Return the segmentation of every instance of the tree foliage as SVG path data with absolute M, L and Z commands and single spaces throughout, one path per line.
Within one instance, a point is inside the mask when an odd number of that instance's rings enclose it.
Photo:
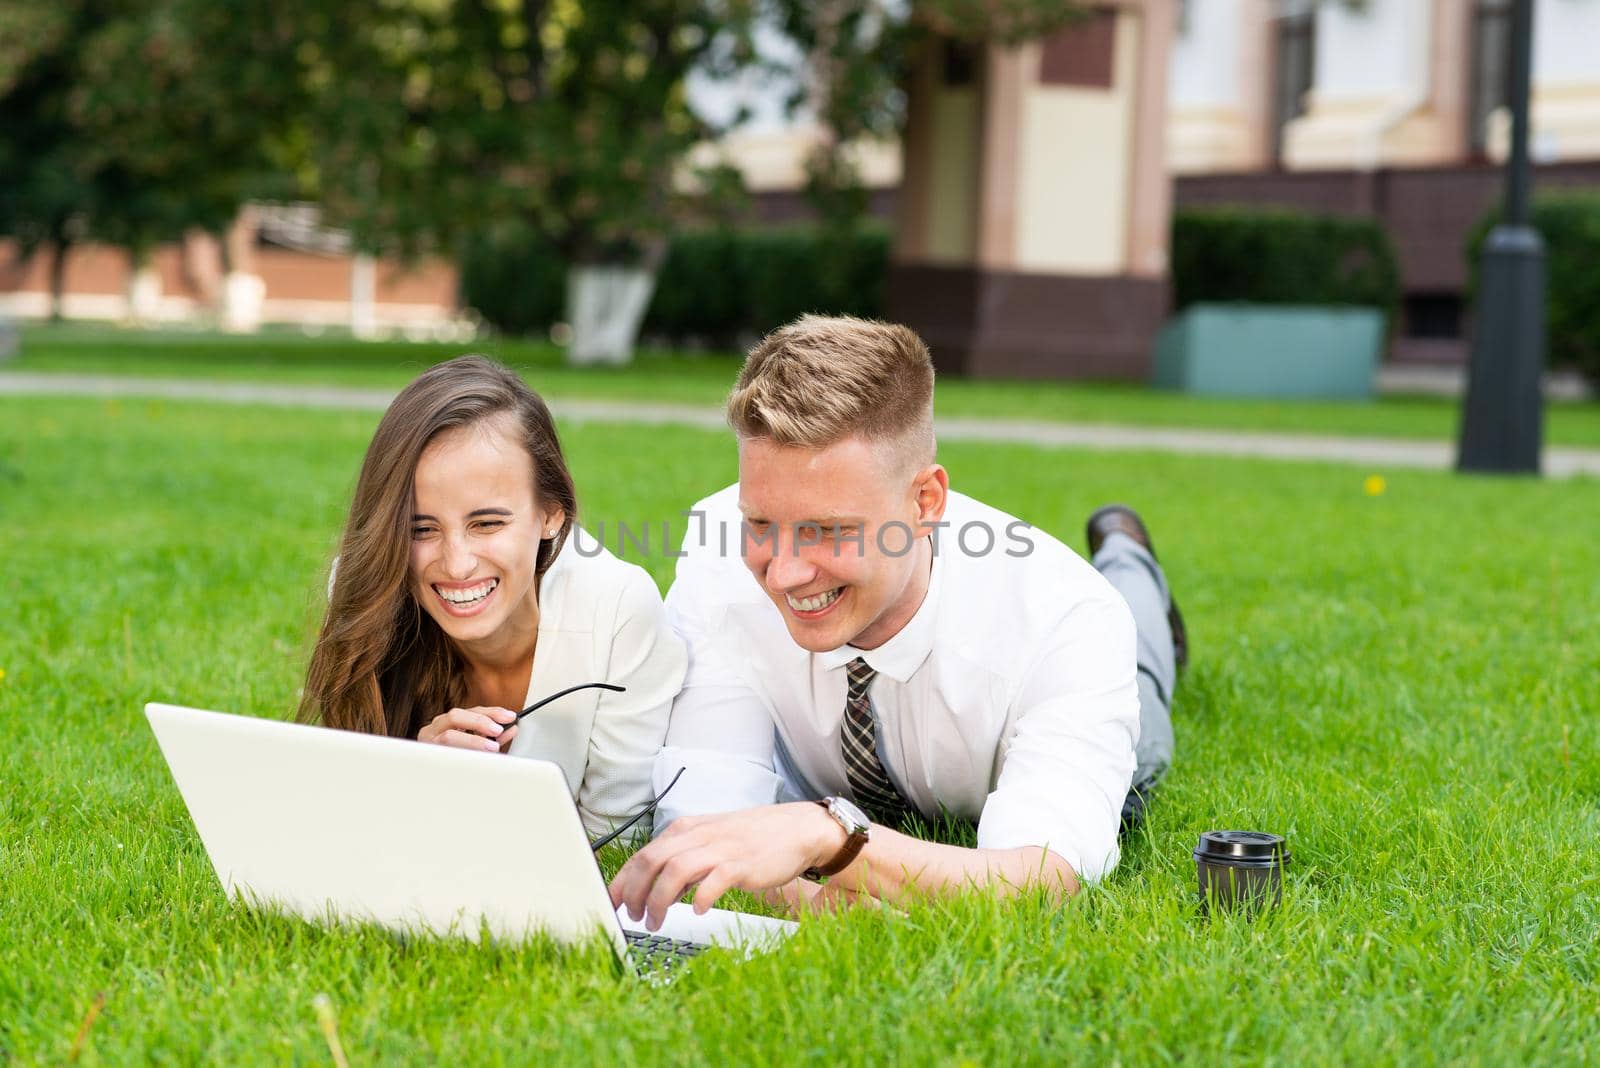
M 296 108 L 297 82 L 283 60 L 293 52 L 291 39 L 264 0 L 219 5 L 199 0 L 61 0 L 47 5 L 5 0 L 0 3 L 0 185 L 6 193 L 0 208 L 0 230 L 18 238 L 25 252 L 90 236 L 129 249 L 135 257 L 195 226 L 218 231 L 232 219 L 242 201 L 269 188 L 279 162 L 273 155 Z
M 331 6 L 305 0 L 302 57 L 313 98 L 309 120 L 320 200 L 329 216 L 349 226 L 361 246 L 409 251 L 453 247 L 460 237 L 511 221 L 542 237 L 571 262 L 628 262 L 671 227 L 674 174 L 688 149 L 710 132 L 688 108 L 683 82 L 690 68 L 734 66 L 749 55 L 750 0 L 358 0 Z
M 289 63 L 295 48 L 294 35 L 265 0 L 241 0 L 221 5 L 210 0 L 149 0 L 128 4 L 119 14 L 100 23 L 80 44 L 80 81 L 69 95 L 69 112 L 84 141 L 81 158 L 102 184 L 105 203 L 95 205 L 93 228 L 100 237 L 136 250 L 195 226 L 216 232 L 228 226 L 245 200 L 292 188 L 283 171 L 293 122 L 303 103 L 302 89 Z
M 803 87 L 790 102 L 791 109 L 806 108 L 814 112 L 826 134 L 806 159 L 807 193 L 827 228 L 849 230 L 864 216 L 868 197 L 847 147 L 862 138 L 898 136 L 904 121 L 904 91 L 911 57 L 920 43 L 937 38 L 973 48 L 989 42 L 1014 44 L 1046 35 L 1083 15 L 1080 0 L 912 0 L 908 3 L 890 3 L 883 0 L 774 0 L 773 11 L 784 32 L 798 45 L 807 69 L 797 80 Z
M 78 157 L 82 139 L 69 120 L 67 97 L 75 78 L 76 62 L 70 42 L 84 29 L 82 12 L 67 6 L 8 2 L 0 6 L 0 232 L 19 240 L 24 257 L 45 244 L 66 242 L 89 195 L 88 182 Z
M 1046 33 L 1075 14 L 1067 0 L 515 0 L 119 0 L 0 0 L 0 226 L 28 248 L 93 236 L 140 253 L 195 226 L 220 230 L 249 197 L 309 195 L 367 251 L 453 252 L 466 236 L 515 226 L 574 264 L 627 264 L 659 254 L 682 211 L 684 161 L 690 147 L 715 133 L 689 108 L 684 82 L 691 69 L 730 73 L 755 59 L 750 35 L 757 16 L 774 18 L 806 54 L 805 100 L 832 134 L 808 163 L 809 187 L 827 226 L 848 229 L 863 212 L 866 194 L 842 146 L 865 136 L 889 136 L 902 120 L 901 86 L 911 46 L 925 37 L 1011 41 Z M 726 173 L 704 177 L 726 190 Z

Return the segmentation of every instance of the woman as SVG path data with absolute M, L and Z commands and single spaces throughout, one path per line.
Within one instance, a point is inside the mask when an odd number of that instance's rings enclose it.
M 368 448 L 330 582 L 328 610 L 308 670 L 300 714 L 329 726 L 476 750 L 548 759 L 562 767 L 587 828 L 598 835 L 626 820 L 648 804 L 651 765 L 664 740 L 670 707 L 684 677 L 686 653 L 665 622 L 659 593 L 647 573 L 598 547 L 593 555 L 575 550 L 576 495 L 549 411 L 541 399 L 507 368 L 481 357 L 464 356 L 433 367 L 410 384 L 389 406 Z M 515 712 L 567 687 L 594 681 L 625 687 L 625 693 L 586 688 L 555 700 L 515 723 Z

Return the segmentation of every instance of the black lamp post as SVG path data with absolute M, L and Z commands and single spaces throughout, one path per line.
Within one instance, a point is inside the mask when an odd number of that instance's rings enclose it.
M 1542 238 L 1528 222 L 1529 176 L 1528 139 L 1533 0 L 1513 0 L 1510 81 L 1512 122 L 1510 158 L 1507 165 L 1504 219 L 1487 236 L 1481 259 L 1477 327 L 1461 429 L 1457 467 L 1460 471 L 1539 474 L 1542 432 L 1542 377 L 1545 361 L 1545 262 Z

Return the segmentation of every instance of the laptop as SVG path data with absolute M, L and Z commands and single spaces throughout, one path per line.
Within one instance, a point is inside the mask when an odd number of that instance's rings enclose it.
M 698 917 L 689 904 L 675 903 L 657 933 L 614 908 L 562 771 L 554 763 L 150 702 L 144 711 L 220 881 L 228 896 L 315 921 L 364 920 L 409 933 L 519 941 L 541 932 L 565 944 L 604 938 L 620 960 L 639 973 L 660 976 L 711 946 L 746 955 L 774 948 L 796 929 L 796 923 L 715 908 Z

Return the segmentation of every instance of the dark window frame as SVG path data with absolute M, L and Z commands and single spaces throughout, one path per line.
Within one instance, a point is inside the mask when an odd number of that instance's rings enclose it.
M 1511 0 L 1474 0 L 1471 17 L 1468 81 L 1468 100 L 1466 141 L 1469 158 L 1479 163 L 1488 159 L 1490 118 L 1497 109 L 1509 106 L 1511 51 Z
M 1278 16 L 1274 29 L 1273 74 L 1271 83 L 1272 127 L 1271 159 L 1274 166 L 1282 167 L 1285 130 L 1289 122 L 1307 113 L 1305 97 L 1315 83 L 1315 48 L 1316 42 L 1315 5 L 1307 5 L 1304 9 Z

